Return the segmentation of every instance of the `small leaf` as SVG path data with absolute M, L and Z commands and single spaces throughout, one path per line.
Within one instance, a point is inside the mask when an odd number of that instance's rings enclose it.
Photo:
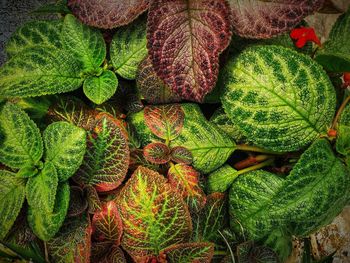
M 30 119 L 28 115 L 16 105 L 7 102 L 2 108 L 0 114 L 0 132 L 2 137 L 0 143 L 0 162 L 12 168 L 21 168 L 25 166 L 37 164 L 43 155 L 43 144 L 39 129 L 34 122 Z
M 177 163 L 190 164 L 192 163 L 193 159 L 192 153 L 186 148 L 181 146 L 177 146 L 171 149 L 171 160 Z
M 69 206 L 67 214 L 67 217 L 73 217 L 81 215 L 88 207 L 88 202 L 84 196 L 83 190 L 79 187 L 75 186 L 71 186 L 70 189 L 70 199 Z
M 118 84 L 118 80 L 116 76 L 112 71 L 108 70 L 106 70 L 99 76 L 89 76 L 84 82 L 83 87 L 84 93 L 90 100 L 96 104 L 102 104 L 113 96 L 117 89 Z
M 0 170 L 0 240 L 3 240 L 8 232 L 11 228 L 15 221 L 21 209 L 25 199 L 25 181 L 20 178 L 16 178 L 14 174 L 8 171 Z
M 59 181 L 66 181 L 77 171 L 83 160 L 86 148 L 86 133 L 83 129 L 66 122 L 56 122 L 49 125 L 45 130 L 43 134 L 44 141 L 46 150 L 45 155 L 45 161 L 52 163 L 55 167 L 58 175 Z
M 146 36 L 146 21 L 143 19 L 138 19 L 131 24 L 120 28 L 116 31 L 113 37 L 111 44 L 110 51 L 111 61 L 115 69 L 116 73 L 126 79 L 132 80 L 136 78 L 136 72 L 139 64 L 148 54 L 146 45 L 147 41 Z
M 105 240 L 114 241 L 115 246 L 119 246 L 121 238 L 123 232 L 123 228 L 122 223 L 118 210 L 114 201 L 109 201 L 103 205 L 100 212 L 95 213 L 92 220 L 92 224 L 93 234 L 97 240 L 101 241 Z
M 209 193 L 220 192 L 224 192 L 228 189 L 229 189 L 234 180 L 238 177 L 238 175 L 237 170 L 228 165 L 224 165 L 218 169 L 213 172 L 209 174 L 207 182 L 207 189 Z
M 231 37 L 230 12 L 228 3 L 224 0 L 204 1 L 206 0 L 190 1 L 155 0 L 151 1 L 148 15 L 147 34 L 149 55 L 157 75 L 180 96 L 185 99 L 200 102 L 203 100 L 204 96 L 214 88 L 217 78 L 219 68 L 218 61 L 219 54 L 228 46 Z
M 270 263 L 278 263 L 280 262 L 275 252 L 269 248 L 268 247 L 260 246 L 256 246 L 254 243 L 250 242 L 246 242 L 241 244 L 240 244 L 237 249 L 238 259 L 239 263 L 249 263 L 253 262 Z
M 128 24 L 139 16 L 143 12 L 148 8 L 148 4 L 149 0 L 135 0 L 127 1 L 111 0 L 113 1 L 105 0 L 68 0 L 68 5 L 74 14 L 81 20 L 85 23 L 91 26 L 108 29 Z
M 340 117 L 340 119 L 337 128 L 337 133 L 336 148 L 337 152 L 338 152 L 347 157 L 350 157 L 350 104 L 348 104 L 344 109 Z
M 27 178 L 32 177 L 38 174 L 39 172 L 38 168 L 32 165 L 22 167 L 16 174 L 16 177 Z
M 102 209 L 102 204 L 99 198 L 98 194 L 96 190 L 93 186 L 87 185 L 84 189 L 86 192 L 87 199 L 88 205 L 88 211 L 90 214 L 94 214 Z
M 143 154 L 144 154 L 146 160 L 152 163 L 157 164 L 163 164 L 167 163 L 170 159 L 170 150 L 168 146 L 166 144 L 158 142 L 154 142 L 156 143 L 151 143 L 145 146 L 143 150 Z
M 184 113 L 180 105 L 181 104 L 168 104 L 170 105 L 150 106 L 145 107 L 144 111 L 144 115 L 145 123 L 154 134 L 160 138 L 169 141 L 175 139 L 181 132 L 183 126 L 184 118 Z
M 119 247 L 115 246 L 113 246 L 110 250 L 105 256 L 98 260 L 100 261 L 97 262 L 104 263 L 112 263 L 110 262 L 117 263 L 127 263 L 126 259 L 124 255 L 124 253 Z

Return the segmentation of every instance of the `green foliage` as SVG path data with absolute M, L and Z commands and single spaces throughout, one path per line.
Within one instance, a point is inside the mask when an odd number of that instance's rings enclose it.
M 348 104 L 344 109 L 340 117 L 339 123 L 338 124 L 337 129 L 338 135 L 337 133 L 336 149 L 337 151 L 348 158 L 350 158 L 350 104 Z
M 223 166 L 213 172 L 209 174 L 207 184 L 207 189 L 209 193 L 220 192 L 224 192 L 228 189 L 229 189 L 233 181 L 237 178 L 239 174 L 237 170 L 228 165 L 223 165 Z

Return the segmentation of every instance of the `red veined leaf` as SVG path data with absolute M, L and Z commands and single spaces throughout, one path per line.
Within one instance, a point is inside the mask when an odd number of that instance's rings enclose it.
M 160 138 L 169 141 L 175 139 L 181 132 L 183 125 L 185 116 L 180 104 L 167 104 L 169 105 L 150 106 L 144 107 L 144 115 L 145 123 L 154 134 Z
M 177 163 L 191 164 L 193 160 L 193 158 L 192 153 L 186 148 L 181 146 L 177 146 L 171 149 L 171 160 Z
M 108 29 L 117 27 L 128 24 L 138 17 L 142 13 L 148 8 L 148 4 L 149 0 L 130 0 L 126 1 L 114 0 L 68 0 L 68 6 L 76 16 L 86 24 L 92 26 L 100 28 Z
M 163 164 L 167 163 L 170 159 L 170 150 L 168 146 L 166 144 L 158 142 L 154 142 L 156 143 L 151 143 L 145 146 L 144 149 L 144 155 L 146 159 L 147 160 L 152 163 L 157 164 Z
M 206 263 L 210 263 L 213 257 L 214 253 L 214 243 L 197 242 L 199 243 L 185 243 L 181 244 L 173 245 L 160 252 L 166 255 L 166 259 L 168 263 Z
M 135 149 L 131 151 L 130 156 L 130 162 L 129 169 L 132 171 L 136 170 L 139 166 L 143 166 L 150 169 L 157 171 L 160 169 L 159 165 L 155 164 L 152 163 L 147 160 L 146 159 L 143 152 L 143 149 Z
M 93 186 L 88 185 L 84 188 L 85 194 L 86 192 L 86 197 L 88 204 L 88 212 L 91 214 L 95 214 L 96 212 L 101 210 L 102 204 L 96 190 Z
M 77 216 L 81 214 L 87 209 L 88 205 L 88 201 L 84 198 L 84 193 L 82 188 L 75 186 L 71 186 L 70 189 L 70 197 L 69 206 L 67 214 L 68 217 L 73 217 Z
M 117 207 L 113 201 L 109 201 L 103 205 L 101 211 L 94 214 L 92 221 L 93 236 L 98 240 L 102 241 L 105 240 L 111 240 L 115 241 L 115 245 L 119 246 L 123 228 L 121 219 Z
M 101 258 L 106 254 L 108 253 L 114 244 L 114 242 L 112 241 L 93 241 L 91 247 L 91 262 L 99 262 L 100 258 Z
M 124 252 L 117 246 L 113 246 L 107 254 L 98 261 L 100 263 L 125 263 L 127 262 L 125 256 L 124 257 Z
M 82 185 L 91 185 L 95 187 L 98 192 L 103 192 L 112 190 L 116 188 L 121 184 L 125 177 L 127 172 L 129 161 L 129 149 L 128 145 L 127 134 L 124 127 L 122 127 L 121 121 L 108 114 L 102 113 L 97 115 L 95 124 L 93 129 L 88 136 L 87 150 L 82 165 L 74 177 L 75 181 Z
M 163 176 L 156 172 L 140 166 L 133 174 L 126 184 L 117 198 L 116 203 L 121 215 L 124 230 L 121 245 L 133 258 L 137 262 L 144 262 L 154 256 L 158 256 L 160 251 L 171 245 L 185 242 L 189 240 L 192 230 L 192 225 L 190 215 L 187 207 L 182 198 L 172 187 Z
M 149 55 L 157 75 L 176 93 L 183 98 L 188 100 L 201 102 L 206 94 L 210 92 L 214 87 L 216 82 L 219 68 L 218 60 L 219 54 L 228 46 L 231 37 L 230 12 L 228 3 L 224 0 L 194 0 L 190 1 L 184 0 L 151 0 L 148 16 L 147 33 Z
M 243 37 L 261 39 L 269 38 L 287 31 L 293 28 L 300 23 L 302 19 L 316 11 L 322 7 L 324 0 L 272 0 L 268 1 L 242 0 L 228 0 L 231 6 L 233 31 L 238 35 Z

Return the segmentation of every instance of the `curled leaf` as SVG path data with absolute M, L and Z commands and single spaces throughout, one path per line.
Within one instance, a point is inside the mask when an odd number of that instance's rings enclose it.
M 155 164 L 163 164 L 167 163 L 170 159 L 169 153 L 170 155 L 170 150 L 168 146 L 167 145 L 163 143 L 155 142 L 156 143 L 151 143 L 144 147 L 143 152 L 146 159 L 148 161 Z

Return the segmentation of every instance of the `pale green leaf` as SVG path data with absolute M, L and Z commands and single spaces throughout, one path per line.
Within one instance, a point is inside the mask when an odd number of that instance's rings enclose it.
M 28 115 L 16 105 L 8 103 L 3 106 L 0 115 L 0 161 L 6 165 L 13 168 L 21 168 L 28 165 L 34 165 L 38 163 L 42 156 L 43 152 L 43 144 L 39 129 L 34 122 L 30 119 Z
M 82 163 L 86 148 L 86 132 L 81 128 L 75 126 L 67 122 L 55 122 L 47 127 L 43 134 L 43 138 L 45 145 L 46 150 L 45 155 L 45 160 L 50 163 L 54 165 L 56 169 L 59 181 L 64 181 L 71 177 L 77 170 Z
M 208 175 L 207 184 L 207 189 L 209 193 L 220 192 L 225 192 L 230 187 L 232 183 L 238 176 L 239 175 L 238 171 L 233 168 L 229 165 L 224 165 L 218 169 Z
M 344 109 L 341 115 L 337 128 L 337 133 L 336 150 L 343 155 L 350 157 L 350 104 L 348 104 Z

